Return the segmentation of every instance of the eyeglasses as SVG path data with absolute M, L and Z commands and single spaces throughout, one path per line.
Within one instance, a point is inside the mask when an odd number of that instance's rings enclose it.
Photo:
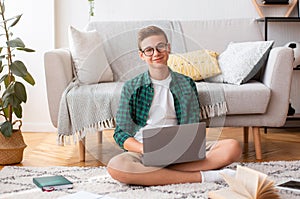
M 140 51 L 143 53 L 145 54 L 143 55 L 150 57 L 154 54 L 154 52 L 155 48 L 157 52 L 162 53 L 166 51 L 168 47 L 168 43 L 159 43 L 158 45 L 153 48 L 154 47 L 148 47 L 143 50 Z

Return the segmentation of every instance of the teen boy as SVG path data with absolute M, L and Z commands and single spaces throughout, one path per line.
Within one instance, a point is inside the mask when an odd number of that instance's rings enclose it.
M 230 139 L 222 140 L 215 142 L 207 142 L 207 154 L 206 159 L 197 161 L 177 164 L 162 168 L 144 166 L 141 161 L 143 151 L 143 147 L 141 129 L 155 126 L 185 124 L 190 123 L 200 122 L 200 114 L 199 101 L 195 83 L 188 77 L 172 71 L 167 65 L 167 61 L 170 53 L 170 45 L 164 31 L 156 26 L 150 26 L 139 30 L 138 39 L 139 54 L 140 58 L 148 64 L 148 71 L 126 82 L 123 87 L 118 111 L 116 119 L 116 127 L 114 135 L 114 139 L 125 152 L 112 158 L 108 164 L 107 168 L 110 175 L 115 179 L 121 182 L 129 184 L 146 185 L 161 185 L 179 183 L 206 182 L 218 181 L 222 179 L 220 173 L 224 172 L 231 175 L 235 173 L 233 170 L 225 169 L 217 170 L 239 159 L 241 154 L 241 149 L 240 145 L 236 140 Z

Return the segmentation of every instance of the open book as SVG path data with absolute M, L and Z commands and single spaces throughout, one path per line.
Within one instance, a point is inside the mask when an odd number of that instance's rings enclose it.
M 232 177 L 228 175 L 222 174 L 223 177 L 229 186 L 229 188 L 225 188 L 217 191 L 212 191 L 208 193 L 208 197 L 212 199 L 276 199 L 280 198 L 274 186 L 273 182 L 267 179 L 267 175 L 265 174 L 249 168 L 240 166 L 238 164 L 237 169 L 236 176 Z

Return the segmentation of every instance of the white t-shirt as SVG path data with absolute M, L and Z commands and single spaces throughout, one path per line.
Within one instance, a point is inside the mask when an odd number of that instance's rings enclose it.
M 171 92 L 169 88 L 169 87 L 171 80 L 171 75 L 169 75 L 166 79 L 162 80 L 155 80 L 151 78 L 154 90 L 154 94 L 151 106 L 149 111 L 149 115 L 146 126 L 145 126 L 138 131 L 134 137 L 134 138 L 140 142 L 142 142 L 142 129 L 149 128 L 151 128 L 161 126 L 167 126 L 176 125 L 177 123 L 177 119 L 174 104 L 174 100 Z

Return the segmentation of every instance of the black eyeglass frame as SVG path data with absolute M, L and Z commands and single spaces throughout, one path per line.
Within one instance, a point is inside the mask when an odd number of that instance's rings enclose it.
M 165 52 L 167 50 L 169 43 L 160 43 L 154 47 L 146 47 L 144 50 L 140 49 L 140 50 L 145 56 L 149 57 L 153 56 L 154 52 L 154 50 L 155 50 L 160 53 Z M 150 51 L 149 50 L 150 54 L 146 54 L 145 51 L 148 50 L 148 49 L 152 51 Z M 157 48 L 161 45 L 164 45 L 160 47 L 162 48 L 161 49 Z

